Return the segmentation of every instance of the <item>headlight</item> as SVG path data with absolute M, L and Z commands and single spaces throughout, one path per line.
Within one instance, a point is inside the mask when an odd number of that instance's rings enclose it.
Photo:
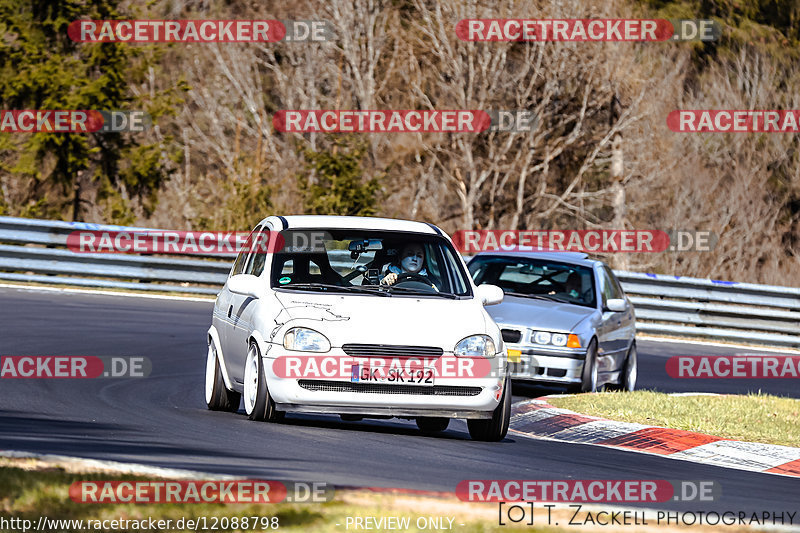
M 484 335 L 475 335 L 463 339 L 457 343 L 454 349 L 454 355 L 461 357 L 476 357 L 491 358 L 495 357 L 496 351 L 495 345 L 491 337 Z
M 330 350 L 330 342 L 325 336 L 318 332 L 310 329 L 297 327 L 291 329 L 284 334 L 283 345 L 285 349 L 297 351 L 318 352 L 326 352 Z
M 543 331 L 531 331 L 531 339 L 533 343 L 541 345 L 549 345 L 558 347 L 579 348 L 581 347 L 579 339 L 576 334 L 554 333 Z
M 548 332 L 536 331 L 533 336 L 534 343 L 546 345 L 551 343 L 551 333 Z
M 551 341 L 554 346 L 565 346 L 567 342 L 567 336 L 566 334 L 558 333 L 554 333 L 551 337 Z

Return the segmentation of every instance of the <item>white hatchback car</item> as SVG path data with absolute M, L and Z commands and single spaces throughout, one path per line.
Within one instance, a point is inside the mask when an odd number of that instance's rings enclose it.
M 495 285 L 475 286 L 449 237 L 432 224 L 391 219 L 329 216 L 272 216 L 261 221 L 250 235 L 249 248 L 238 255 L 226 283 L 216 299 L 208 339 L 205 396 L 209 409 L 237 411 L 243 395 L 245 411 L 251 420 L 279 420 L 286 412 L 333 413 L 348 419 L 396 417 L 414 419 L 423 432 L 444 431 L 452 418 L 466 418 L 471 438 L 495 442 L 505 438 L 510 420 L 511 384 L 507 376 L 507 356 L 499 328 L 483 307 L 501 302 L 504 293 Z

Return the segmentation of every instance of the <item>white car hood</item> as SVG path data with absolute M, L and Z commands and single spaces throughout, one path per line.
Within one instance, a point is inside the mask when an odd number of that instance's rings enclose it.
M 446 351 L 452 351 L 456 343 L 467 336 L 478 334 L 493 334 L 488 330 L 487 315 L 477 300 L 453 300 L 442 298 L 416 298 L 404 296 L 385 297 L 364 295 L 319 294 L 299 291 L 295 293 L 274 293 L 284 308 L 276 318 L 276 323 L 282 334 L 288 328 L 298 326 L 314 329 L 325 335 L 330 341 L 332 346 L 337 348 L 347 343 L 437 346 Z

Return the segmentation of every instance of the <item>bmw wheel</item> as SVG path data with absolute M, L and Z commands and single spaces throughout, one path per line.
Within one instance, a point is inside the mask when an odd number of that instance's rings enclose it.
M 632 344 L 628 352 L 620 378 L 619 384 L 613 386 L 613 389 L 630 392 L 635 390 L 638 374 L 638 357 L 635 343 Z
M 573 387 L 573 392 L 598 392 L 598 386 L 597 343 L 596 339 L 592 339 L 587 349 L 582 372 L 581 373 L 581 384 Z

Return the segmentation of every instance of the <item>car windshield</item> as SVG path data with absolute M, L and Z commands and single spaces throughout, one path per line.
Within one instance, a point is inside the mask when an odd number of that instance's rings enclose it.
M 273 255 L 270 282 L 273 288 L 302 291 L 343 292 L 367 295 L 410 295 L 436 298 L 440 297 L 471 296 L 468 275 L 451 244 L 445 238 L 433 235 L 367 230 L 304 229 L 282 231 L 278 240 L 280 244 Z M 388 274 L 395 274 L 391 284 L 381 283 Z
M 563 263 L 548 260 L 518 257 L 480 256 L 473 259 L 469 265 L 469 271 L 476 285 L 486 283 L 500 286 L 505 294 L 523 297 L 545 299 L 590 307 L 596 307 L 596 294 L 592 268 L 583 266 Z

